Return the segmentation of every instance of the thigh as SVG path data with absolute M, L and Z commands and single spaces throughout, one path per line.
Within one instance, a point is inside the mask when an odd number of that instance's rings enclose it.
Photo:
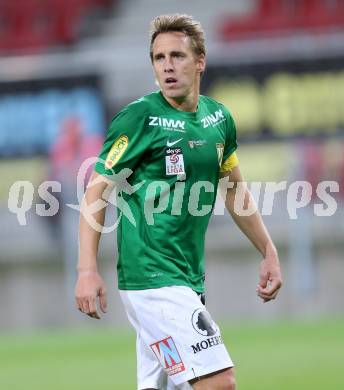
M 136 291 L 119 291 L 129 318 L 141 340 L 143 345 L 139 349 L 145 351 L 144 356 L 150 357 L 151 362 L 155 361 L 168 379 L 175 386 L 189 386 L 187 381 L 233 366 L 232 361 L 225 347 L 218 327 L 195 292 L 187 287 L 176 286 Z M 152 368 L 152 372 L 156 373 L 159 371 Z
M 194 390 L 205 390 L 210 389 L 214 390 L 219 389 L 235 389 L 235 379 L 233 366 L 224 370 L 206 375 L 200 378 L 195 379 L 189 382 Z
M 152 351 L 145 343 L 142 339 L 140 334 L 141 333 L 137 332 L 136 344 L 137 366 L 137 382 L 139 390 L 144 389 L 167 389 L 167 375 L 164 370 L 160 363 L 156 358 Z

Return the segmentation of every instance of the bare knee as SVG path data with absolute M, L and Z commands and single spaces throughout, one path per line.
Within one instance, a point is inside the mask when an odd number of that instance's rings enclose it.
M 224 371 L 223 370 L 222 383 L 218 389 L 219 390 L 235 390 L 236 388 L 236 384 L 234 372 L 233 368 L 231 368 Z
M 236 388 L 236 382 L 233 370 L 231 370 L 231 371 L 227 378 L 227 385 L 226 390 L 235 390 Z

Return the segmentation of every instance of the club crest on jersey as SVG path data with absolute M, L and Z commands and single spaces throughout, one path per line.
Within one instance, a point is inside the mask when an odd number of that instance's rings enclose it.
M 129 138 L 125 135 L 121 135 L 113 144 L 107 156 L 104 164 L 106 169 L 110 169 L 118 162 L 128 146 L 129 142 Z
M 181 132 L 185 132 L 185 121 L 180 120 L 176 120 L 169 118 L 157 117 L 153 116 L 149 116 L 149 126 L 159 126 L 163 128 L 164 130 Z
M 216 111 L 212 114 L 208 115 L 201 119 L 201 121 L 204 129 L 210 126 L 216 126 L 221 123 L 225 121 L 226 119 L 221 109 L 217 111 Z
M 202 146 L 206 145 L 207 141 L 205 140 L 192 140 L 188 141 L 188 143 L 191 149 L 198 147 L 202 147 Z
M 216 143 L 216 148 L 217 150 L 218 160 L 219 165 L 221 168 L 223 156 L 224 150 L 224 144 L 222 143 Z
M 165 159 L 166 175 L 171 176 L 169 175 L 174 175 L 185 174 L 184 160 L 182 151 L 183 150 L 179 147 L 175 148 L 167 148 L 165 154 Z
M 169 376 L 171 376 L 181 372 L 185 371 L 185 367 L 183 362 L 172 338 L 170 336 L 166 338 L 150 345 L 151 348 L 159 361 L 166 371 Z

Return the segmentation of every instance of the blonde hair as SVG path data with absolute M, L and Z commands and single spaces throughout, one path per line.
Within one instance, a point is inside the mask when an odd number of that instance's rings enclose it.
M 205 38 L 203 29 L 200 23 L 191 16 L 184 14 L 173 14 L 169 15 L 162 15 L 158 16 L 151 22 L 150 31 L 150 57 L 153 62 L 153 44 L 156 38 L 160 33 L 175 32 L 181 32 L 190 38 L 192 48 L 196 56 L 204 55 L 206 54 L 205 45 Z

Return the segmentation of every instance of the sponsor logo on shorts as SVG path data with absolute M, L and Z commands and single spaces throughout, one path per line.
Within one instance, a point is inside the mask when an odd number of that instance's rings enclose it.
M 195 310 L 192 316 L 192 324 L 197 333 L 201 334 L 203 336 L 214 336 L 218 331 L 217 325 L 215 323 L 212 319 L 209 313 L 203 308 L 198 308 L 200 309 Z
M 105 168 L 107 169 L 111 169 L 119 160 L 125 151 L 128 146 L 129 142 L 128 137 L 125 135 L 121 135 L 114 143 L 111 148 L 107 156 L 105 163 Z
M 220 336 L 215 336 L 202 341 L 197 343 L 197 344 L 191 346 L 192 349 L 194 354 L 198 353 L 209 348 L 213 347 L 217 345 L 223 344 L 223 341 L 221 336 L 219 335 Z
M 151 348 L 163 367 L 164 367 L 168 375 L 171 376 L 179 373 L 185 371 L 185 367 L 183 362 L 177 349 L 172 337 L 168 337 L 164 339 L 150 345 Z

